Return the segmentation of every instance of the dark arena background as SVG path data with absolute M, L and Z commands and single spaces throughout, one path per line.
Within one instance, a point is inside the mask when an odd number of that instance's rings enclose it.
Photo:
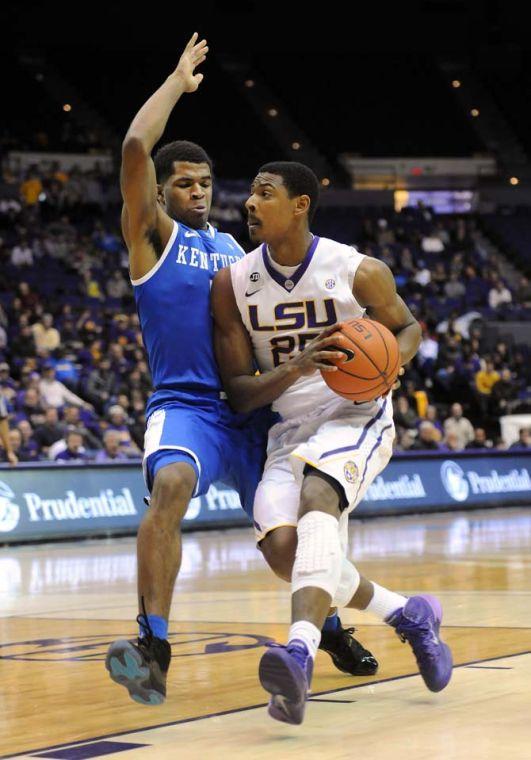
M 86 758 L 115 753 L 141 758 L 353 758 L 384 760 L 405 753 L 432 760 L 480 760 L 530 757 L 531 635 L 531 44 L 523 12 L 516 3 L 421 0 L 399 6 L 309 5 L 246 2 L 82 5 L 7 4 L 3 10 L 1 68 L 3 73 L 0 167 L 0 757 Z M 135 113 L 171 73 L 194 30 L 210 44 L 201 87 L 177 103 L 160 143 L 186 138 L 203 146 L 214 161 L 214 198 L 209 221 L 251 251 L 244 204 L 259 166 L 274 160 L 298 160 L 314 169 L 322 188 L 312 232 L 351 245 L 391 267 L 399 293 L 423 329 L 420 346 L 392 397 L 396 430 L 393 458 L 351 516 L 349 556 L 366 575 L 407 595 L 436 593 L 444 607 L 443 635 L 455 654 L 453 680 L 440 696 L 426 693 L 410 650 L 375 616 L 349 608 L 340 615 L 380 662 L 376 676 L 340 674 L 326 654 L 319 652 L 305 724 L 295 728 L 270 721 L 256 671 L 267 641 L 284 641 L 289 625 L 290 587 L 268 570 L 236 492 L 219 481 L 191 502 L 184 520 L 183 560 L 174 595 L 169 637 L 173 650 L 166 703 L 154 708 L 134 704 L 108 677 L 103 661 L 110 641 L 136 635 L 136 531 L 147 509 L 141 463 L 151 377 L 130 282 L 128 252 L 120 230 L 121 201 L 119 178 L 122 142 Z

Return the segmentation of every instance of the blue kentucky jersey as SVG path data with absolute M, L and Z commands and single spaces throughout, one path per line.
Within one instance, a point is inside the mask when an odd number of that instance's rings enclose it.
M 175 222 L 172 234 L 158 262 L 144 277 L 133 281 L 135 298 L 155 391 L 147 403 L 147 416 L 166 403 L 185 397 L 204 396 L 219 397 L 221 385 L 213 350 L 213 327 L 210 306 L 210 291 L 211 281 L 218 270 L 240 259 L 246 254 L 232 236 L 217 231 L 209 224 L 207 230 L 198 230 Z

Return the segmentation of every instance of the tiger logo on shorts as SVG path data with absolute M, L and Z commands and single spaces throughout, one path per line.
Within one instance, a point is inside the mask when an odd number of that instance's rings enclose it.
M 344 466 L 344 477 L 348 483 L 355 483 L 358 479 L 359 475 L 359 471 L 357 465 L 352 461 L 347 461 Z

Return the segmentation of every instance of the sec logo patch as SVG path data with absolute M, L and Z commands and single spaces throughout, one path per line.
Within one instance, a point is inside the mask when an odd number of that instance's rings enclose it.
M 347 461 L 344 466 L 344 475 L 347 482 L 353 484 L 358 480 L 359 475 L 359 471 L 357 465 L 351 461 Z

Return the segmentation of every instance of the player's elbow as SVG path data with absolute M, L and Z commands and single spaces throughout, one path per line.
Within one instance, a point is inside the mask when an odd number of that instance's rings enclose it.
M 225 382 L 225 390 L 229 404 L 234 411 L 238 413 L 248 413 L 257 408 L 255 403 L 253 403 L 253 395 L 244 390 L 243 391 L 237 377 Z
M 122 161 L 123 163 L 140 159 L 146 159 L 149 155 L 149 151 L 146 144 L 140 135 L 134 133 L 128 132 L 125 137 L 122 144 Z

